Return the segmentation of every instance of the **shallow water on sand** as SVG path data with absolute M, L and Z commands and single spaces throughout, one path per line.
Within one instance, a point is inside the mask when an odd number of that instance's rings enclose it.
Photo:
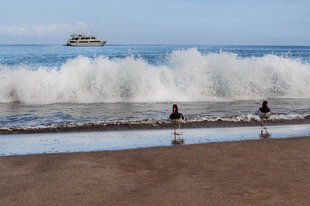
M 310 136 L 310 125 L 288 125 L 284 126 L 269 126 L 267 136 L 264 130 L 264 135 L 261 135 L 261 127 L 242 127 L 220 128 L 183 129 L 180 136 L 174 135 L 172 130 L 162 129 L 164 130 L 142 130 L 120 131 L 98 132 L 63 133 L 36 134 L 10 135 L 4 135 L 0 136 L 0 156 L 33 154 L 52 153 L 86 152 L 93 151 L 118 150 L 165 146 L 173 146 L 182 139 L 182 144 L 195 144 L 215 142 L 254 140 L 266 138 L 285 138 L 305 136 Z M 175 138 L 177 142 L 173 142 Z

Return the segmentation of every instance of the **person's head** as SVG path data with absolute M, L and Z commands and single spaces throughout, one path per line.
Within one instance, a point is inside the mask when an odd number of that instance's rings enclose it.
M 268 107 L 268 102 L 267 101 L 263 101 L 262 106 L 264 107 Z
M 173 107 L 173 112 L 174 114 L 178 112 L 178 108 L 176 104 L 174 104 Z

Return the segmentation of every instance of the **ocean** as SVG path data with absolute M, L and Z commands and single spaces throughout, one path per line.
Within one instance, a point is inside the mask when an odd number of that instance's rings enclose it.
M 168 124 L 168 118 L 171 112 L 173 104 L 178 104 L 179 110 L 185 117 L 187 123 L 193 123 L 202 122 L 206 125 L 227 122 L 234 123 L 258 121 L 257 111 L 263 100 L 267 100 L 272 111 L 271 121 L 285 121 L 292 124 L 298 120 L 310 120 L 310 46 L 220 46 L 198 45 L 107 45 L 103 47 L 68 47 L 61 45 L 0 45 L 0 133 L 48 132 L 63 131 L 80 131 L 86 128 L 92 130 L 116 129 L 129 128 L 142 129 L 156 127 Z

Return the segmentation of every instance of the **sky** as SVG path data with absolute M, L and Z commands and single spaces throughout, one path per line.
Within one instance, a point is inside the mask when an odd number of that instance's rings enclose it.
M 102 40 L 107 40 L 107 44 L 194 44 L 217 45 L 310 45 L 310 0 L 155 0 L 93 0 L 89 1 L 71 0 L 2 0 L 0 8 L 0 44 L 64 44 L 73 33 L 93 34 Z

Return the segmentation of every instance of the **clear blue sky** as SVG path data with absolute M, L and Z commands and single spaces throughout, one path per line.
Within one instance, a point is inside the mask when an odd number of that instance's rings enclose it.
M 112 44 L 202 44 L 251 45 L 310 45 L 310 0 L 153 0 L 93 0 L 89 1 L 71 0 L 2 0 L 0 8 L 0 44 L 15 43 L 55 43 L 64 44 L 72 33 L 78 33 L 82 32 L 96 35 L 99 39 L 106 40 Z

